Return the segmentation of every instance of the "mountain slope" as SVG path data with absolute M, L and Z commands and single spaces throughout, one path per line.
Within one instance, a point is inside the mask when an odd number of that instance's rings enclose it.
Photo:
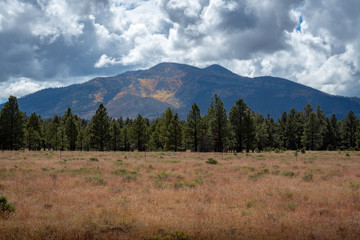
M 283 111 L 289 111 L 292 107 L 300 111 L 309 102 L 314 108 L 319 104 L 327 115 L 334 113 L 340 118 L 346 115 L 349 110 L 360 111 L 360 99 L 334 96 L 325 93 L 285 79 L 270 77 L 247 78 L 237 75 L 218 65 L 213 65 L 203 69 L 183 64 L 167 63 L 161 63 L 147 70 L 127 72 L 113 77 L 99 77 L 82 84 L 77 84 L 62 88 L 52 88 L 42 90 L 19 99 L 20 109 L 28 114 L 35 112 L 46 118 L 51 117 L 55 114 L 62 115 L 67 107 L 71 107 L 74 113 L 88 119 L 92 117 L 100 103 L 104 103 L 111 117 L 127 117 L 134 118 L 139 114 L 149 118 L 159 117 L 167 107 L 172 107 L 184 120 L 194 101 L 201 107 L 202 114 L 206 112 L 212 97 L 217 94 L 221 97 L 228 112 L 238 98 L 243 98 L 253 111 L 278 118 Z

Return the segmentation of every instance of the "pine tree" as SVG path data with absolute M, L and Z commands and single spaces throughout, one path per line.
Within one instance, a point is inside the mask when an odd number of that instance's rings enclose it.
M 335 114 L 332 114 L 330 118 L 330 122 L 332 127 L 334 131 L 336 142 L 334 146 L 334 149 L 338 149 L 341 145 L 341 133 L 340 129 L 341 124 L 340 121 L 339 123 Z
M 59 147 L 58 147 L 60 151 L 64 151 L 67 144 L 67 140 L 65 128 L 63 125 L 60 125 L 57 130 L 56 139 L 55 141 L 59 144 Z
M 175 152 L 179 150 L 181 148 L 182 140 L 182 124 L 177 114 L 175 114 L 170 123 L 169 128 L 170 132 L 169 141 L 169 150 L 175 151 Z
M 325 148 L 323 149 L 330 150 L 334 150 L 337 146 L 337 140 L 335 131 L 333 127 L 329 118 L 326 118 L 326 129 L 325 134 L 323 140 L 323 146 L 325 146 Z
M 187 117 L 186 128 L 185 132 L 186 136 L 186 138 L 188 141 L 191 149 L 195 152 L 199 151 L 199 142 L 202 129 L 201 122 L 202 124 L 201 118 L 200 109 L 196 103 L 194 103 Z
M 144 151 L 146 150 L 146 146 L 148 142 L 149 138 L 148 133 L 148 127 L 145 119 L 139 114 L 138 116 L 131 125 L 130 130 L 130 135 L 131 141 L 136 149 L 139 151 Z
M 345 118 L 344 118 L 342 122 L 343 126 L 343 135 L 344 143 L 347 148 L 354 148 L 356 145 L 356 136 L 355 134 L 357 129 L 358 123 L 356 116 L 352 110 L 351 109 Z
M 129 134 L 129 130 L 130 124 L 126 124 L 121 130 L 121 135 L 122 139 L 121 141 L 122 145 L 123 145 L 121 149 L 124 151 L 130 151 L 130 145 Z
M 288 149 L 292 149 L 293 150 L 297 149 L 297 128 L 298 128 L 296 120 L 296 111 L 293 107 L 293 109 L 291 109 L 288 115 L 287 114 L 285 129 L 286 145 Z
M 235 142 L 235 149 L 239 152 L 243 151 L 243 145 L 245 137 L 244 138 L 245 132 L 244 119 L 246 110 L 249 109 L 244 100 L 240 98 L 236 101 L 235 105 L 231 108 L 229 115 L 229 120 L 231 125 L 231 129 L 234 134 Z
M 74 151 L 76 148 L 76 143 L 79 131 L 74 117 L 71 112 L 71 110 L 69 107 L 68 109 L 65 120 L 65 132 L 67 139 L 68 146 L 69 150 Z
M 32 113 L 28 119 L 27 119 L 25 135 L 26 142 L 26 146 L 27 146 L 29 150 L 40 150 L 42 145 L 40 144 L 42 143 L 41 136 L 42 136 L 41 129 L 41 125 L 39 116 L 35 113 Z
M 82 151 L 85 149 L 85 134 L 84 130 L 80 130 L 77 136 L 77 138 L 76 145 L 79 150 Z
M 268 114 L 266 119 L 265 120 L 267 136 L 268 136 L 267 141 L 267 147 L 273 148 L 279 146 L 278 141 L 278 135 L 276 131 L 277 128 L 276 123 L 275 123 L 273 118 Z
M 219 152 L 223 152 L 224 148 L 224 146 L 226 143 L 226 139 L 228 128 L 227 118 L 226 111 L 224 107 L 224 105 L 219 96 L 215 94 L 215 95 L 211 102 L 210 101 L 210 106 L 208 110 L 209 120 L 209 125 L 210 131 L 214 145 L 214 151 Z
M 23 147 L 24 139 L 24 132 L 25 114 L 19 110 L 18 102 L 16 97 L 10 96 L 8 100 L 4 105 L 5 106 L 1 109 L 0 116 L 0 148 L 6 150 L 15 150 L 19 149 Z
M 121 130 L 119 124 L 119 122 L 115 120 L 114 119 L 111 123 L 110 128 L 110 134 L 111 142 L 110 140 L 111 149 L 114 151 L 116 151 L 120 149 L 121 135 Z
M 281 148 L 287 148 L 287 141 L 286 128 L 287 118 L 288 116 L 286 112 L 283 112 L 280 118 L 277 123 L 278 131 L 279 143 Z
M 105 106 L 102 104 L 100 104 L 94 116 L 93 116 L 91 120 L 90 135 L 90 146 L 95 149 L 100 151 L 104 151 L 108 143 L 110 137 L 109 132 L 110 118 L 109 120 Z
M 313 108 L 312 108 L 311 104 L 307 104 L 304 108 L 305 116 L 306 120 L 307 120 L 311 112 L 313 112 Z
M 170 125 L 173 120 L 173 111 L 169 108 L 167 108 L 163 114 L 162 118 L 160 119 L 159 126 L 159 139 L 164 150 L 166 151 L 171 150 L 171 132 Z
M 149 130 L 150 134 L 149 144 L 148 149 L 153 151 L 157 151 L 163 148 L 162 144 L 160 140 L 160 118 L 156 118 L 158 119 L 155 119 L 151 122 Z
M 314 150 L 318 149 L 321 145 L 323 139 L 321 133 L 320 121 L 318 118 L 317 114 L 313 112 L 311 112 L 304 126 L 303 136 L 302 139 L 302 143 L 307 149 Z
M 245 136 L 244 142 L 246 150 L 246 152 L 249 152 L 250 150 L 254 150 L 255 134 L 256 127 L 255 126 L 254 116 L 253 112 L 249 109 L 246 109 L 244 113 L 244 121 L 245 133 L 244 138 Z
M 264 119 L 262 115 L 258 113 L 255 117 L 255 137 L 256 147 L 259 151 L 263 151 L 263 150 L 267 145 L 268 136 L 267 131 L 267 127 Z

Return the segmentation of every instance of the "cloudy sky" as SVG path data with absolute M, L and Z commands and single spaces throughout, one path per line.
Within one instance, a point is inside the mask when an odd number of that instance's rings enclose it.
M 282 77 L 313 87 L 332 94 L 360 97 L 360 25 L 360 0 L 338 1 L 334 0 L 184 0 L 0 0 L 0 101 L 4 101 L 9 95 L 21 96 L 44 88 L 62 86 L 86 81 L 93 77 L 115 75 L 128 70 L 145 69 L 164 61 L 183 63 L 204 67 L 216 63 L 228 68 L 238 74 L 252 77 L 266 75 Z

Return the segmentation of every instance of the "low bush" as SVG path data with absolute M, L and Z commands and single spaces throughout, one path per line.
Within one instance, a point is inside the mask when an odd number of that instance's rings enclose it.
M 301 178 L 305 181 L 312 181 L 313 179 L 313 174 L 311 173 L 307 173 Z
M 212 158 L 207 158 L 209 159 L 205 162 L 208 164 L 216 164 L 214 165 L 218 164 L 218 161 Z
M 153 237 L 149 239 L 151 240 L 186 240 L 190 239 L 190 236 L 186 233 L 182 231 L 177 231 L 170 233 L 165 233 L 161 235 L 163 236 Z
M 0 216 L 5 217 L 9 217 L 10 214 L 15 212 L 16 210 L 16 209 L 13 204 L 8 202 L 7 198 L 4 196 L 0 196 Z

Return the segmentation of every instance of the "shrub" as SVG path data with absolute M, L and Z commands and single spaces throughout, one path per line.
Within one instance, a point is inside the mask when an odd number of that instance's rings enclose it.
M 257 173 L 251 173 L 253 174 L 249 174 L 248 177 L 249 179 L 254 180 L 255 180 L 259 177 L 261 176 Z
M 352 188 L 354 190 L 360 189 L 360 183 L 350 183 L 350 188 Z
M 100 160 L 96 159 L 98 158 L 92 157 L 88 160 L 91 161 L 99 162 L 98 161 Z
M 0 196 L 0 216 L 7 217 L 12 213 L 16 211 L 16 209 L 13 204 L 8 202 L 7 198 L 4 196 Z
M 248 201 L 246 204 L 246 208 L 249 209 L 255 207 L 256 203 L 256 201 L 254 200 L 250 200 L 252 201 Z
M 297 207 L 297 204 L 294 202 L 288 202 L 286 205 L 287 209 L 292 210 L 290 211 L 295 211 Z
M 89 176 L 84 179 L 88 182 L 90 182 L 96 185 L 106 185 L 106 181 L 100 176 Z
M 305 181 L 312 181 L 313 179 L 313 174 L 312 173 L 308 173 L 306 174 L 301 178 Z
M 305 154 L 306 150 L 306 148 L 304 147 L 300 150 L 302 154 Z
M 218 161 L 212 158 L 207 158 L 209 159 L 205 162 L 208 164 L 216 164 L 214 165 L 218 164 Z
M 259 170 L 258 173 L 260 175 L 264 174 L 268 174 L 270 172 L 268 168 L 263 168 Z
M 182 231 L 177 231 L 170 233 L 166 233 L 162 234 L 162 236 L 150 238 L 152 240 L 186 240 L 190 239 L 190 236 L 186 233 Z
M 291 171 L 289 171 L 285 170 L 280 173 L 284 176 L 291 177 L 295 175 L 295 173 Z
M 281 150 L 277 148 L 275 148 L 274 151 L 276 153 L 281 153 Z
M 159 181 L 167 179 L 169 176 L 169 174 L 164 170 L 160 171 L 156 176 L 156 180 L 160 180 Z
M 135 180 L 137 179 L 137 175 L 138 175 L 137 171 L 133 170 L 128 170 L 124 168 L 122 168 L 114 170 L 110 173 L 117 175 L 121 175 L 123 180 L 125 181 L 128 180 Z

